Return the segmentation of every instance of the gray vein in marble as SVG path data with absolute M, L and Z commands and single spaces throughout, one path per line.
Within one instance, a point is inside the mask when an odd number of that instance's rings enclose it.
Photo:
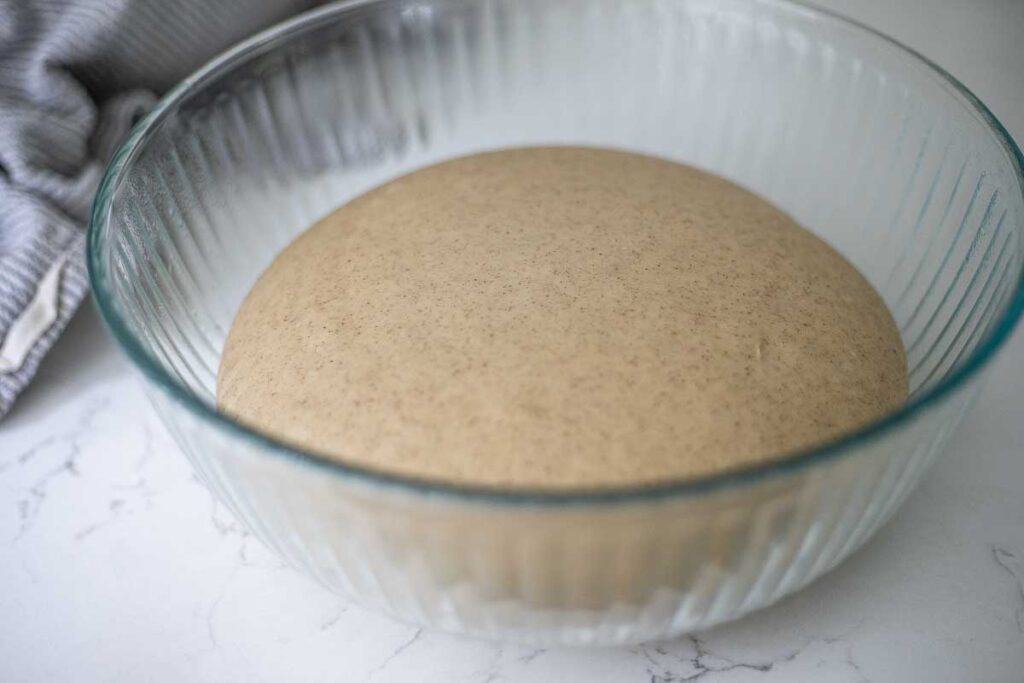
M 528 664 L 547 652 L 547 648 L 536 648 L 517 658 L 517 661 L 524 664 Z
M 693 655 L 671 653 L 665 645 L 653 646 L 641 646 L 631 651 L 645 658 L 648 663 L 646 670 L 650 683 L 685 683 L 694 681 L 709 680 L 712 676 L 742 669 L 762 673 L 769 673 L 777 665 L 792 661 L 799 655 L 803 647 L 794 650 L 777 659 L 769 660 L 739 661 L 713 653 L 702 638 L 690 635 L 685 638 L 692 647 Z
M 853 658 L 853 645 L 847 647 L 844 661 L 858 676 L 858 683 L 870 683 L 870 679 L 863 670 L 858 662 Z
M 19 529 L 13 540 L 19 541 L 33 525 L 43 503 L 46 499 L 49 486 L 56 479 L 64 475 L 79 476 L 78 461 L 83 449 L 83 442 L 91 432 L 95 418 L 109 406 L 111 398 L 105 397 L 85 407 L 69 428 L 59 433 L 48 436 L 17 455 L 13 461 L 18 468 L 25 466 L 55 446 L 66 443 L 67 449 L 61 453 L 59 464 L 46 470 L 27 490 L 26 496 L 16 501 L 19 521 Z
M 422 628 L 417 628 L 410 637 L 389 654 L 390 655 L 369 672 L 368 678 L 372 678 L 383 670 L 394 660 L 418 641 L 423 633 Z
M 129 501 L 122 494 L 132 492 L 132 499 L 137 499 L 143 502 L 147 509 L 152 507 L 152 497 L 156 492 L 149 487 L 144 471 L 155 454 L 155 437 L 149 424 L 142 422 L 142 445 L 139 455 L 130 468 L 136 478 L 131 484 L 115 484 L 111 486 L 112 491 L 118 492 L 108 503 L 107 513 L 102 519 L 86 526 L 73 536 L 76 541 L 84 540 L 113 522 L 129 511 Z
M 348 611 L 347 607 L 341 607 L 335 614 L 326 621 L 320 624 L 319 629 L 322 632 L 329 630 L 339 623 L 344 615 Z
M 25 575 L 29 577 L 29 580 L 32 585 L 38 584 L 40 580 L 37 572 L 30 565 L 25 556 L 21 555 L 19 558 L 20 565 Z
M 995 561 L 1014 580 L 1017 605 L 1014 614 L 1018 631 L 1024 636 L 1024 559 L 1018 558 L 1016 554 L 1000 546 L 992 546 L 992 554 Z
M 60 435 L 51 435 L 38 442 L 28 449 L 20 453 L 9 462 L 0 463 L 0 474 L 11 467 L 23 465 L 33 459 L 37 454 L 56 442 Z
M 234 577 L 243 566 L 237 564 L 230 572 L 224 582 L 217 596 L 211 604 L 207 611 L 206 618 L 206 623 L 209 637 L 213 650 L 219 649 L 219 642 L 215 630 L 214 622 L 217 610 L 220 605 L 226 596 L 229 587 Z
M 483 677 L 479 683 L 492 683 L 504 678 L 502 671 L 502 662 L 504 654 L 503 646 L 499 643 L 495 643 L 492 648 L 492 655 L 482 673 Z
M 146 421 L 142 423 L 143 444 L 140 454 L 133 467 L 133 469 L 137 474 L 143 471 L 155 454 L 155 437 L 152 429 Z
M 26 464 L 51 445 L 66 440 L 74 442 L 82 436 L 91 427 L 96 416 L 106 409 L 112 400 L 108 397 L 104 397 L 85 407 L 69 428 L 59 433 L 47 436 L 20 453 L 13 460 L 18 466 Z
M 110 501 L 108 505 L 108 513 L 104 518 L 85 527 L 74 535 L 74 539 L 78 541 L 82 540 L 116 520 L 124 509 L 125 501 L 119 498 L 115 498 Z
M 207 489 L 210 502 L 210 511 L 209 516 L 212 527 L 219 536 L 226 541 L 232 539 L 237 541 L 237 556 L 239 564 L 246 567 L 258 567 L 277 569 L 286 569 L 290 567 L 276 552 L 269 549 L 244 526 L 218 499 L 212 492 Z M 265 548 L 272 559 L 270 565 L 254 561 L 250 556 L 253 544 Z
M 679 680 L 684 681 L 691 681 L 698 680 L 709 674 L 723 673 L 737 669 L 746 669 L 763 673 L 769 672 L 777 664 L 791 661 L 797 657 L 800 651 L 799 649 L 787 654 L 779 660 L 759 662 L 745 662 L 737 661 L 714 654 L 709 650 L 705 642 L 696 636 L 689 636 L 688 639 L 693 643 L 696 655 L 689 660 L 696 673 Z
M 246 539 L 251 534 L 248 530 L 240 524 L 230 511 L 225 509 L 221 502 L 210 491 L 210 500 L 211 504 L 210 513 L 210 520 L 213 527 L 217 534 L 223 538 L 235 536 L 242 540 Z

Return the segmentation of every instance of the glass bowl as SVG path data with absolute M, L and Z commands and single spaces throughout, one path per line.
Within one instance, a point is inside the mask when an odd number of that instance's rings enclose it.
M 451 631 L 541 643 L 612 644 L 660 638 L 713 625 L 774 602 L 829 570 L 866 541 L 892 514 L 937 455 L 980 387 L 984 369 L 1021 314 L 1024 213 L 1020 153 L 1003 128 L 963 86 L 924 58 L 863 26 L 798 4 L 773 0 L 381 0 L 330 5 L 262 33 L 216 59 L 170 92 L 133 132 L 114 157 L 97 196 L 88 243 L 89 268 L 99 308 L 117 341 L 140 370 L 159 413 L 205 483 L 271 549 L 333 591 L 407 621 Z M 358 193 L 417 166 L 477 150 L 527 144 L 575 144 L 625 148 L 686 162 L 728 177 L 774 202 L 845 254 L 879 290 L 899 324 L 909 363 L 911 395 L 906 407 L 837 441 L 760 466 L 646 487 L 576 491 L 491 489 L 412 479 L 330 461 L 269 438 L 216 412 L 213 396 L 219 355 L 234 313 L 250 286 L 279 250 L 314 220 Z

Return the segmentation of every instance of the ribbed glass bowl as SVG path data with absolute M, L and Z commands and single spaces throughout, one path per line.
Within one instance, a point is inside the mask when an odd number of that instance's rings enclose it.
M 408 621 L 459 632 L 545 643 L 623 643 L 663 637 L 715 624 L 774 602 L 837 565 L 886 521 L 932 462 L 978 390 L 985 366 L 1021 313 L 1023 209 L 1020 152 L 986 109 L 956 81 L 914 53 L 863 27 L 802 5 L 772 0 L 384 0 L 335 4 L 269 30 L 225 54 L 175 88 L 133 132 L 111 163 L 95 204 L 87 255 L 96 298 L 112 333 L 142 372 L 156 408 L 207 485 L 267 545 L 328 588 Z M 243 296 L 278 251 L 313 221 L 353 196 L 410 169 L 463 153 L 512 145 L 563 144 L 619 147 L 679 160 L 725 176 L 772 200 L 847 256 L 881 292 L 901 330 L 909 361 L 911 397 L 906 408 L 834 443 L 765 466 L 644 488 L 570 492 L 493 490 L 414 480 L 334 463 L 270 439 L 221 415 L 214 407 L 215 376 L 225 335 Z

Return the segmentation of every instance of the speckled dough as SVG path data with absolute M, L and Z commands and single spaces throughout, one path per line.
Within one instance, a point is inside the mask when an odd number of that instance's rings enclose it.
M 576 148 L 524 148 L 464 157 L 414 172 L 359 197 L 318 222 L 281 253 L 248 294 L 229 333 L 217 383 L 221 409 L 282 439 L 348 463 L 439 480 L 490 485 L 572 488 L 642 483 L 707 474 L 766 460 L 835 437 L 899 406 L 907 394 L 905 357 L 897 329 L 880 297 L 846 260 L 767 202 L 722 179 L 673 162 L 617 151 Z

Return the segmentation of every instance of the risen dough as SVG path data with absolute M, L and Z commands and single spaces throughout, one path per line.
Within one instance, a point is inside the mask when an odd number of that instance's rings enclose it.
M 860 274 L 834 250 L 762 199 L 718 177 L 669 161 L 616 151 L 579 148 L 524 148 L 474 155 L 439 164 L 392 181 L 342 206 L 296 239 L 258 280 L 236 317 L 223 352 L 217 399 L 225 412 L 294 444 L 346 462 L 436 480 L 504 486 L 593 487 L 691 477 L 759 462 L 833 438 L 897 407 L 907 396 L 905 357 L 898 332 L 882 300 Z

